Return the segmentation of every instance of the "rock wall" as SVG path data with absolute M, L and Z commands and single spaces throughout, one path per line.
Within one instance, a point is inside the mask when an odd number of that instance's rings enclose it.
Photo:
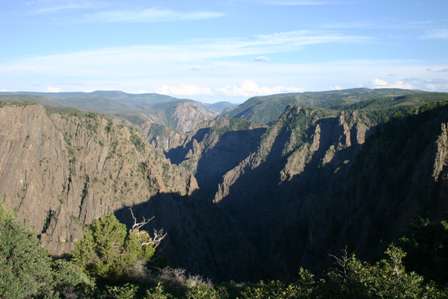
M 126 126 L 120 122 L 90 113 L 64 112 L 50 111 L 39 105 L 17 105 L 11 104 L 0 107 L 0 197 L 6 206 L 14 210 L 18 218 L 33 229 L 53 254 L 61 254 L 71 249 L 75 241 L 80 238 L 84 225 L 90 223 L 95 219 L 124 206 L 146 201 L 157 193 L 178 193 L 186 196 L 197 188 L 196 179 L 184 169 L 172 165 L 164 157 L 162 153 L 146 143 L 137 131 Z

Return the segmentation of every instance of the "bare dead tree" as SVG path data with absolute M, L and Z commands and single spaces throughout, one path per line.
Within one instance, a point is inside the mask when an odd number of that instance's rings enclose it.
M 129 208 L 130 212 L 134 222 L 131 229 L 134 230 L 139 230 L 144 226 L 151 222 L 155 217 L 151 217 L 150 219 L 146 220 L 144 216 L 142 222 L 138 222 L 138 221 L 133 212 L 132 208 Z
M 150 241 L 142 243 L 142 245 L 151 245 L 155 248 L 157 248 L 167 235 L 167 233 L 163 231 L 163 229 L 159 230 L 154 230 L 153 232 L 153 236 Z
M 168 234 L 163 231 L 163 229 L 158 230 L 154 229 L 153 232 L 153 236 L 149 238 L 150 240 L 146 242 L 142 242 L 141 246 L 146 246 L 151 245 L 155 248 L 157 248 L 167 235 Z M 138 221 L 133 212 L 132 208 L 129 208 L 131 215 L 133 219 L 134 223 L 132 226 L 131 231 L 133 231 L 137 233 L 142 233 L 140 229 L 156 218 L 154 217 L 149 218 L 151 219 L 145 219 L 145 217 L 143 217 L 143 221 L 139 222 Z

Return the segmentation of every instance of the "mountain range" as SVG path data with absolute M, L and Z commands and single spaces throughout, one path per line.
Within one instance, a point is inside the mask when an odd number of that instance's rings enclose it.
M 132 207 L 137 217 L 156 218 L 147 229 L 162 228 L 168 233 L 159 254 L 174 266 L 218 280 L 291 279 L 300 264 L 318 272 L 330 263 L 330 256 L 348 248 L 368 260 L 377 258 L 389 243 L 395 241 L 421 216 L 437 221 L 446 217 L 448 182 L 448 94 L 400 89 L 351 89 L 337 91 L 294 93 L 251 98 L 237 107 L 227 103 L 207 104 L 155 94 L 132 95 L 121 92 L 65 93 L 0 93 L 0 199 L 17 214 L 18 218 L 38 234 L 42 243 L 55 255 L 67 254 L 82 235 L 85 225 L 106 214 L 113 213 L 124 223 L 133 224 L 127 208 Z

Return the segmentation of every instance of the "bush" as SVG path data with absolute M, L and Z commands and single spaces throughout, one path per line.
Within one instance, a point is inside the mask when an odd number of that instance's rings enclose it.
M 52 288 L 53 282 L 53 278 L 51 266 L 51 260 L 48 256 L 47 252 L 39 245 L 38 239 L 21 226 L 15 223 L 13 217 L 0 206 L 0 298 L 7 298 L 11 299 L 22 298 L 26 298 L 43 293 L 47 293 Z
M 161 283 L 158 283 L 154 288 L 148 291 L 147 292 L 144 298 L 145 299 L 165 299 L 176 298 L 167 293 Z
M 420 219 L 419 223 L 413 225 L 409 235 L 401 239 L 401 244 L 408 254 L 404 260 L 407 267 L 442 285 L 447 284 L 448 280 L 448 220 L 444 220 L 436 222 L 431 222 L 426 219 Z
M 358 260 L 355 255 L 345 256 L 337 259 L 337 266 L 329 271 L 327 275 L 327 279 L 322 288 L 323 291 L 322 298 L 351 298 L 355 299 L 372 298 L 395 298 L 399 299 L 424 298 L 438 298 L 438 291 L 430 285 L 425 285 L 422 277 L 413 272 L 406 272 L 403 263 L 403 259 L 406 255 L 404 251 L 394 246 L 390 246 L 385 252 L 386 258 L 381 260 L 373 265 Z
M 114 215 L 109 215 L 95 221 L 87 230 L 82 240 L 77 243 L 73 252 L 73 259 L 75 263 L 92 276 L 103 279 L 115 280 L 133 276 L 144 275 L 144 265 L 155 254 L 155 249 L 151 238 L 147 232 L 138 230 L 131 230 L 128 232 L 126 226 L 118 221 Z

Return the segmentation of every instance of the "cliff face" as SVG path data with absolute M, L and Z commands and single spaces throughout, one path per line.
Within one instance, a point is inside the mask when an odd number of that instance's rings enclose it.
M 366 258 L 374 258 L 384 250 L 384 246 L 402 235 L 413 221 L 420 216 L 435 219 L 447 211 L 447 134 L 448 110 L 446 106 L 423 112 L 427 108 L 416 107 L 401 114 L 394 110 L 355 110 L 339 111 L 311 108 L 289 107 L 278 120 L 254 139 L 250 139 L 259 128 L 247 128 L 243 130 L 225 130 L 224 134 L 218 130 L 219 126 L 202 130 L 183 147 L 170 152 L 172 160 L 197 173 L 199 184 L 207 189 L 196 193 L 193 202 L 202 202 L 200 213 L 196 213 L 193 220 L 175 220 L 160 216 L 160 227 L 166 227 L 175 248 L 191 235 L 191 222 L 201 223 L 197 243 L 207 244 L 200 257 L 193 247 L 186 246 L 181 249 L 189 259 L 181 257 L 172 249 L 167 249 L 168 258 L 178 265 L 209 276 L 227 279 L 291 278 L 300 264 L 317 271 L 329 261 L 329 254 L 339 254 L 346 246 Z M 233 244 L 233 252 L 222 246 L 224 240 Z M 189 210 L 176 201 L 176 208 Z M 220 145 L 220 141 L 231 146 L 227 148 Z M 243 155 L 237 158 L 237 152 Z
M 180 165 L 194 173 L 198 181 L 203 197 L 209 198 L 216 190 L 218 184 L 225 173 L 239 164 L 244 158 L 257 149 L 262 135 L 267 131 L 265 127 L 254 126 L 250 123 L 244 120 L 230 119 L 226 117 L 219 117 L 211 121 L 207 122 L 208 126 L 200 129 L 186 139 L 183 144 L 167 151 L 168 158 L 174 163 Z
M 182 99 L 156 94 L 129 94 L 118 91 L 97 91 L 89 93 L 0 93 L 0 101 L 29 102 L 39 103 L 50 107 L 78 109 L 82 111 L 100 113 L 126 120 L 141 129 L 143 133 L 153 145 L 163 150 L 167 150 L 181 145 L 190 133 L 202 127 L 204 123 L 211 120 L 217 116 L 219 112 L 212 110 L 212 106 L 191 100 Z
M 53 254 L 65 253 L 81 235 L 84 225 L 107 213 L 114 212 L 122 221 L 130 221 L 127 206 L 133 206 L 138 217 L 156 217 L 151 226 L 166 229 L 168 236 L 160 250 L 171 264 L 214 279 L 254 280 L 264 278 L 289 278 L 295 275 L 299 265 L 318 271 L 329 259 L 329 253 L 338 254 L 346 246 L 366 258 L 374 258 L 390 242 L 401 236 L 416 217 L 421 216 L 435 219 L 446 217 L 448 184 L 448 107 L 434 103 L 428 106 L 393 98 L 387 100 L 386 108 L 374 101 L 345 110 L 292 106 L 285 110 L 277 121 L 268 126 L 256 127 L 243 119 L 220 117 L 210 122 L 167 153 L 171 163 L 136 131 L 118 121 L 87 113 L 57 112 L 38 105 L 7 105 L 0 107 L 0 198 L 17 213 L 18 217 L 33 228 Z
M 364 112 L 334 112 L 304 108 L 293 106 L 284 113 L 268 130 L 263 136 L 257 149 L 240 162 L 237 166 L 225 173 L 214 197 L 214 202 L 217 203 L 229 196 L 234 185 L 240 180 L 254 180 L 266 180 L 269 184 L 260 184 L 269 188 L 276 184 L 290 181 L 304 173 L 307 168 L 320 168 L 328 164 L 337 164 L 342 162 L 337 153 L 352 150 L 363 144 L 370 128 L 374 127 L 375 123 L 369 119 Z
M 214 197 L 214 203 L 227 212 L 239 227 L 245 228 L 245 234 L 255 248 L 259 248 L 259 258 L 265 261 L 260 273 L 275 273 L 287 276 L 294 271 L 295 265 L 302 265 L 317 270 L 329 260 L 329 253 L 337 254 L 346 246 L 366 258 L 375 258 L 388 243 L 405 233 L 410 224 L 419 216 L 437 220 L 445 216 L 448 209 L 447 193 L 447 133 L 448 109 L 446 106 L 416 115 L 412 114 L 383 123 L 378 123 L 374 113 L 363 111 L 339 112 L 335 115 L 322 115 L 312 110 L 293 108 L 287 111 L 264 135 L 257 151 L 251 154 L 238 165 L 225 174 Z
M 165 151 L 181 146 L 185 142 L 188 137 L 188 134 L 179 132 L 164 125 L 159 124 L 153 121 L 147 120 L 140 125 L 144 136 L 146 137 L 146 140 L 156 148 Z
M 154 117 L 148 118 L 139 125 L 139 126 L 149 142 L 157 148 L 168 151 L 174 148 L 182 146 L 195 132 L 201 128 L 206 127 L 208 123 L 214 119 L 218 114 L 209 110 L 202 104 L 190 101 L 160 104 L 154 107 L 160 111 Z
M 195 178 L 183 169 L 170 164 L 160 152 L 145 143 L 137 131 L 125 126 L 119 121 L 108 119 L 94 114 L 50 111 L 39 105 L 12 105 L 0 106 L 0 196 L 7 206 L 15 211 L 19 219 L 28 225 L 38 234 L 43 242 L 54 255 L 69 251 L 74 243 L 81 235 L 84 225 L 99 217 L 122 207 L 147 200 L 158 193 L 178 193 L 184 195 L 189 194 L 197 188 Z
M 206 122 L 215 118 L 218 114 L 214 112 L 207 110 L 206 107 L 201 104 L 194 102 L 185 102 L 177 104 L 172 114 L 172 118 L 175 125 L 175 129 L 180 132 L 185 133 L 197 130 L 199 128 Z

